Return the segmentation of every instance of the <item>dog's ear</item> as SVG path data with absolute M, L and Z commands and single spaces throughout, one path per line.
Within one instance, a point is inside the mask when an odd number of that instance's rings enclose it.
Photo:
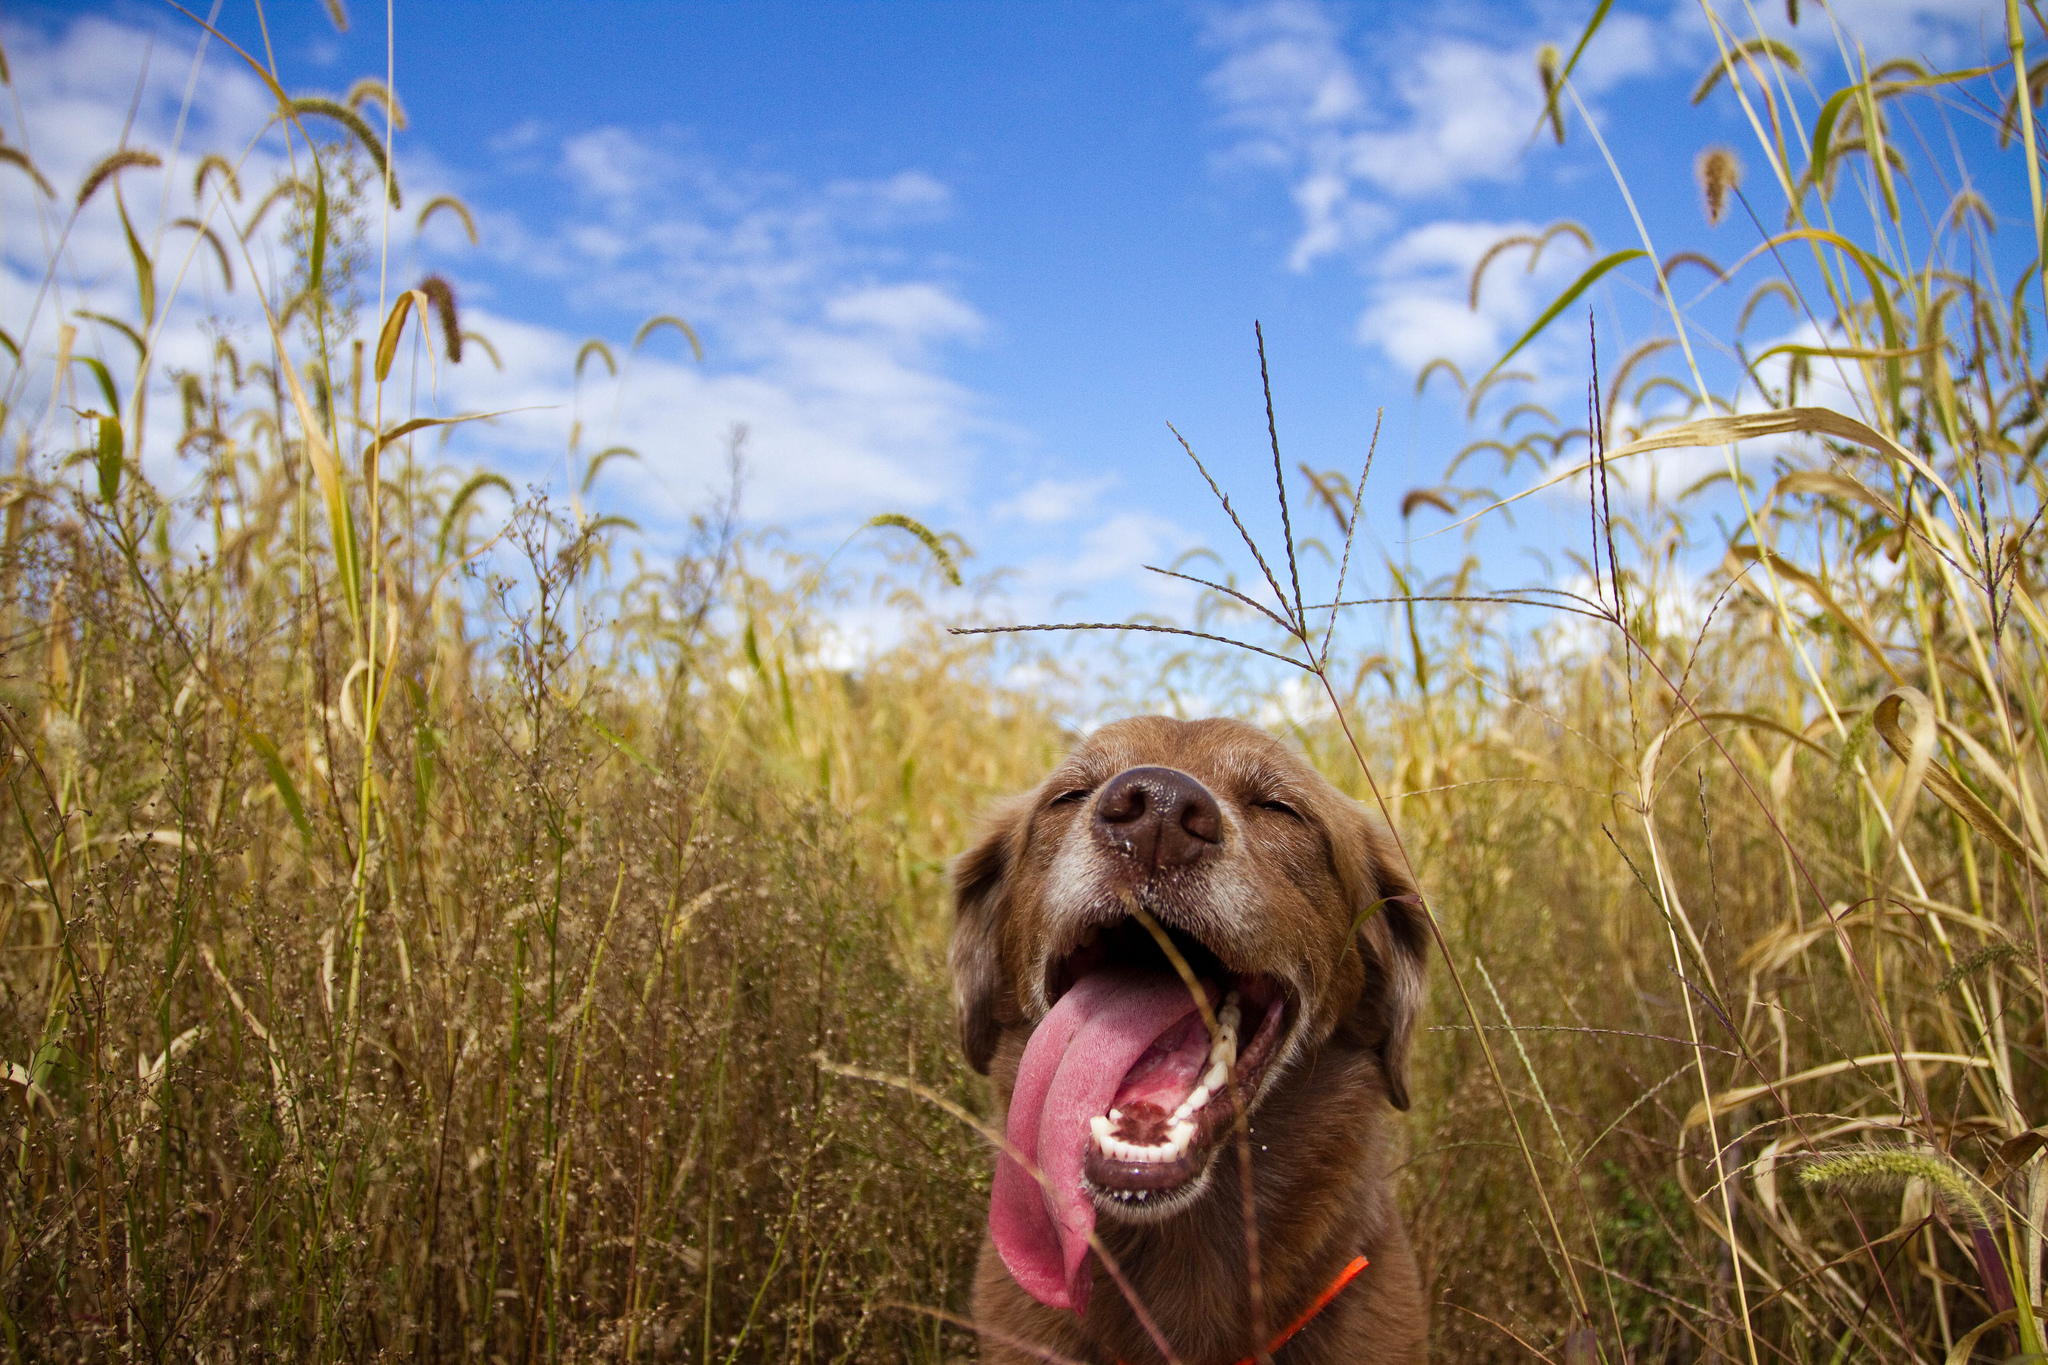
M 1019 838 L 1031 808 L 1028 796 L 1008 800 L 992 810 L 973 846 L 953 860 L 950 868 L 955 914 L 950 960 L 962 1048 L 973 1069 L 987 1074 L 1001 1031 L 995 1017 L 995 1001 L 1004 987 L 1001 948 L 1001 923 L 1007 912 L 1008 879 Z
M 1385 828 L 1359 808 L 1352 824 L 1353 849 L 1350 868 L 1355 934 L 1364 969 L 1364 982 L 1344 1030 L 1358 1043 L 1379 1053 L 1390 1102 L 1399 1110 L 1409 1109 L 1408 1053 L 1424 996 L 1424 977 L 1431 938 L 1426 912 L 1398 848 Z

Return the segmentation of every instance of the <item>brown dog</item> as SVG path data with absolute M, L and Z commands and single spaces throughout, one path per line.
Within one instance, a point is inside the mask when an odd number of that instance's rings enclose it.
M 1094 1365 L 1148 1365 L 1162 1354 L 1089 1240 L 1098 1239 L 1182 1365 L 1228 1365 L 1254 1356 L 1254 1310 L 1236 1108 L 1245 1105 L 1265 1345 L 1324 1303 L 1276 1352 L 1279 1365 L 1421 1361 L 1428 1320 L 1415 1266 L 1388 1184 L 1387 1105 L 1407 1109 L 1406 1056 L 1421 996 L 1428 927 L 1382 827 L 1278 741 L 1240 722 L 1139 717 L 1103 728 L 1077 747 L 1039 787 L 996 808 L 978 843 L 953 864 L 957 921 L 950 955 L 967 1058 L 994 1080 L 1011 1151 L 1000 1158 L 973 1302 L 986 1361 L 1027 1362 L 1035 1350 Z M 1199 983 L 1200 999 L 1134 910 L 1152 917 Z

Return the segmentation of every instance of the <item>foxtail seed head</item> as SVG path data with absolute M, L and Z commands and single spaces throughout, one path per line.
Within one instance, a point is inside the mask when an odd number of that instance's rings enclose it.
M 1934 1152 L 1902 1147 L 1874 1147 L 1815 1156 L 1801 1167 L 1797 1177 L 1805 1186 L 1894 1189 L 1913 1179 L 1926 1180 L 1953 1214 L 1973 1228 L 1989 1228 L 1992 1220 L 1974 1178 L 1948 1158 Z
M 1732 149 L 1722 146 L 1715 146 L 1701 153 L 1696 164 L 1696 172 L 1705 200 L 1707 218 L 1711 226 L 1717 226 L 1725 214 L 1728 194 L 1739 187 L 1742 171 L 1742 164 Z

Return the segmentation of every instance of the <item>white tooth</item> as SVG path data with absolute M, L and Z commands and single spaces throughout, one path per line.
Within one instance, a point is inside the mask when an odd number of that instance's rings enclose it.
M 1112 1108 L 1108 1114 L 1108 1119 L 1113 1123 L 1121 1122 L 1123 1116 L 1120 1109 Z
M 1186 1118 L 1187 1114 L 1199 1109 L 1211 1098 L 1214 1088 L 1205 1082 L 1191 1093 L 1182 1107 L 1187 1113 L 1176 1113 L 1176 1123 Z
M 1107 1151 L 1113 1140 L 1111 1133 L 1111 1124 L 1109 1119 L 1098 1115 L 1091 1119 L 1090 1126 L 1093 1137 L 1098 1147 Z
M 1195 1124 L 1184 1120 L 1173 1125 L 1170 1131 L 1171 1142 L 1175 1156 L 1184 1153 L 1191 1141 L 1195 1131 Z
M 1202 1088 L 1211 1093 L 1221 1090 L 1228 1080 L 1229 1066 L 1220 1058 L 1203 1077 Z

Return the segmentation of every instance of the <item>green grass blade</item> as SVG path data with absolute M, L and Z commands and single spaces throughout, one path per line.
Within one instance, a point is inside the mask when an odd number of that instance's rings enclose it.
M 309 846 L 314 842 L 314 834 L 299 793 L 274 743 L 263 735 L 252 730 L 247 732 L 247 737 L 261 758 L 267 773 L 292 819 Z
M 1604 275 L 1619 266 L 1647 256 L 1647 252 L 1637 247 L 1613 253 L 1595 262 L 1559 296 L 1486 373 L 1478 383 L 1483 385 L 1523 348 L 1546 328 L 1552 321 Z
M 121 477 L 124 446 L 123 433 L 119 419 L 110 415 L 99 418 L 96 463 L 99 489 L 102 499 L 110 508 L 116 505 Z

